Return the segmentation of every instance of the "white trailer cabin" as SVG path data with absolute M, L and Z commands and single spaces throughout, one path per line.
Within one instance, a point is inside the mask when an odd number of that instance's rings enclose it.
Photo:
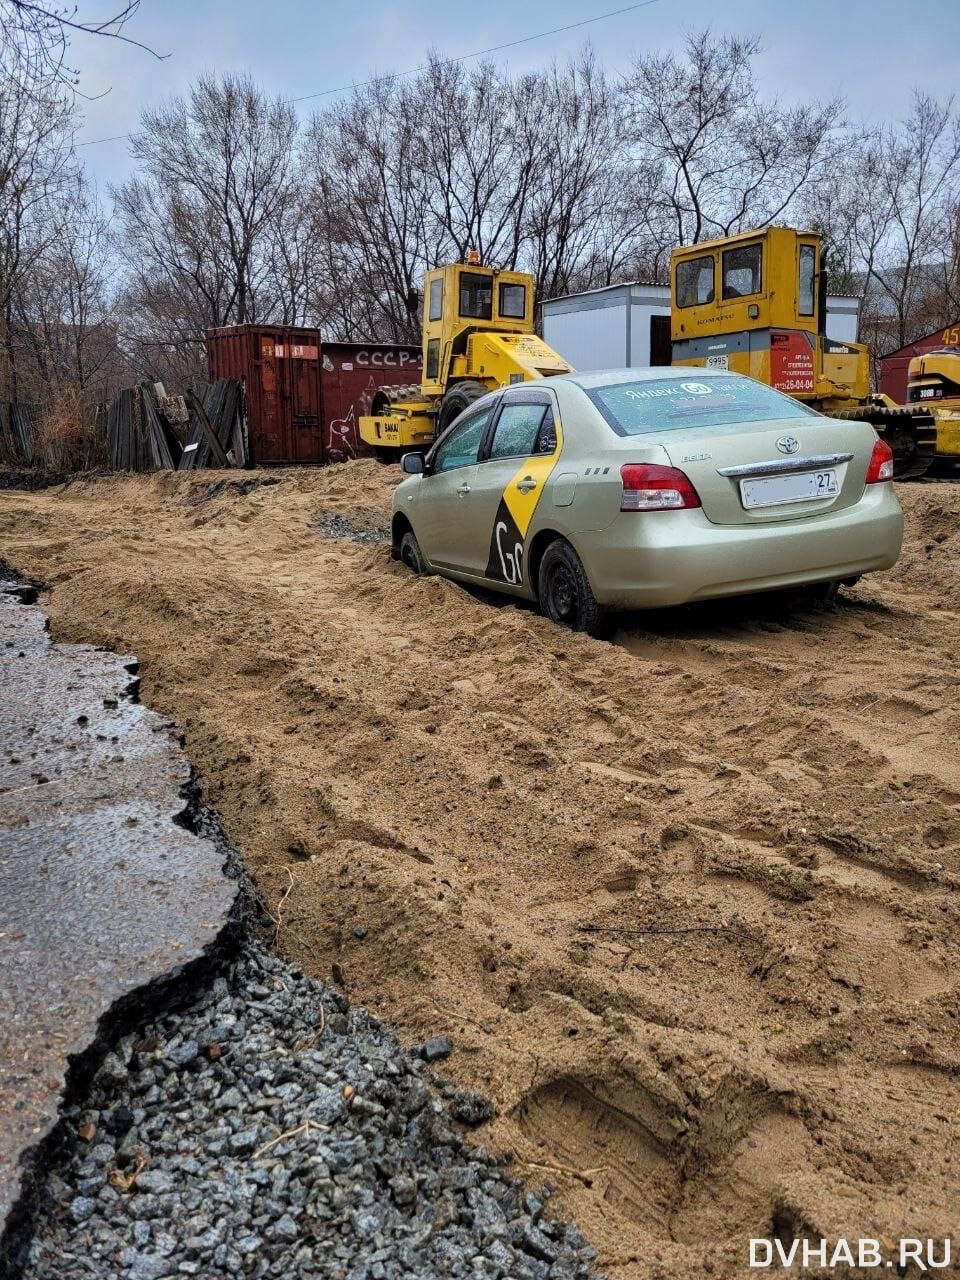
M 614 285 L 547 300 L 542 303 L 543 334 L 545 342 L 579 370 L 670 365 L 670 286 L 635 282 Z M 842 342 L 856 342 L 858 333 L 860 301 L 859 297 L 832 295 L 827 298 L 826 336 Z

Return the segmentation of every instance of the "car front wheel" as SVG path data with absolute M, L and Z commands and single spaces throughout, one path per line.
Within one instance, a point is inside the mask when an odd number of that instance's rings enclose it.
M 541 612 L 555 623 L 592 635 L 598 635 L 603 627 L 603 613 L 594 595 L 581 560 L 571 545 L 562 539 L 557 539 L 547 547 L 540 564 L 538 578 L 538 594 Z
M 412 529 L 408 529 L 403 535 L 399 549 L 399 559 L 405 565 L 416 575 L 425 575 L 431 572 L 427 562 L 424 558 L 417 539 Z

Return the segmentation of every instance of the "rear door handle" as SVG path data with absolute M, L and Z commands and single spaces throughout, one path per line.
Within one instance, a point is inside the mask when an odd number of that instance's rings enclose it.
M 464 496 L 471 491 L 470 487 L 468 483 L 464 482 L 458 487 L 457 492 L 458 496 Z
M 521 493 L 525 494 L 537 487 L 537 481 L 533 478 L 528 476 L 519 481 L 516 487 Z

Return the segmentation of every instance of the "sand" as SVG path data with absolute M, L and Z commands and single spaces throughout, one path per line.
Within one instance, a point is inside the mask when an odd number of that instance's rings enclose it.
M 447 1074 L 493 1097 L 499 1116 L 478 1135 L 489 1146 L 515 1151 L 518 1172 L 559 1186 L 562 1212 L 576 1216 L 612 1277 L 745 1276 L 749 1237 L 943 1237 L 957 1231 L 960 1041 L 957 988 L 960 954 L 960 627 L 960 485 L 900 485 L 909 538 L 898 567 L 846 591 L 835 610 L 819 610 L 771 597 L 625 619 L 609 643 L 570 635 L 527 610 L 404 571 L 383 546 L 320 538 L 315 530 L 334 513 L 365 529 L 384 524 L 396 472 L 367 461 L 316 471 L 278 472 L 246 492 L 235 475 L 106 477 L 34 494 L 0 494 L 0 555 L 45 584 L 56 638 L 112 644 L 141 658 L 143 699 L 182 726 L 203 786 L 272 906 L 282 950 L 394 1023 L 408 1040 L 449 1030 L 457 1044 Z

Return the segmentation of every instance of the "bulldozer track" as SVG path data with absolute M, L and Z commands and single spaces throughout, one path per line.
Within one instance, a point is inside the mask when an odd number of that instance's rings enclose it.
M 868 401 L 856 408 L 832 411 L 829 416 L 842 420 L 868 422 L 881 432 L 894 451 L 895 478 L 899 480 L 920 478 L 928 472 L 933 463 L 937 440 L 936 420 L 932 412 L 905 406 L 889 406 Z

